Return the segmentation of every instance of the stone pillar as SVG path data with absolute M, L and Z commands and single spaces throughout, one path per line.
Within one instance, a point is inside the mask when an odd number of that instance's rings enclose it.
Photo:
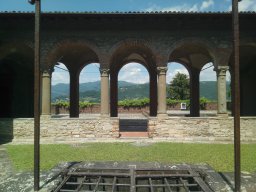
M 75 71 L 70 71 L 70 117 L 79 117 L 79 73 Z
M 217 83 L 218 101 L 218 114 L 227 114 L 226 96 L 226 71 L 230 68 L 227 66 L 218 66 L 216 70 L 217 76 Z
M 110 98 L 111 102 L 110 102 L 111 104 L 111 109 L 110 113 L 111 117 L 117 117 L 118 115 L 118 76 L 117 72 L 111 72 L 110 81 L 110 94 L 111 100 Z
M 101 77 L 101 116 L 109 116 L 109 110 L 110 112 L 109 108 L 110 104 L 109 106 L 109 69 L 100 69 Z
M 157 68 L 158 74 L 158 116 L 161 115 L 167 115 L 166 104 L 166 77 L 167 67 L 159 67 Z
M 42 73 L 42 109 L 41 114 L 46 116 L 50 116 L 51 114 L 51 71 L 49 70 L 44 70 Z
M 200 115 L 200 94 L 199 90 L 200 86 L 199 81 L 200 74 L 200 70 L 195 68 L 191 68 L 190 75 L 190 116 L 193 117 L 199 117 Z
M 157 86 L 157 72 L 155 71 L 150 73 L 150 88 L 149 86 L 150 90 L 150 116 L 154 117 L 157 116 L 157 109 L 158 111 L 157 107 L 158 106 L 157 104 L 158 100 L 157 93 L 158 95 Z

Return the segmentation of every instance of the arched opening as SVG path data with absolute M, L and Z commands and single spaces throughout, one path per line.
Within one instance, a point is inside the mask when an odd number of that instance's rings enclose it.
M 202 68 L 200 72 L 200 105 L 201 115 L 216 115 L 217 105 L 217 90 L 218 92 L 217 85 L 217 76 L 215 71 L 214 70 L 214 66 L 212 62 L 205 64 Z M 205 110 L 209 111 L 206 114 Z
M 256 89 L 253 87 L 256 83 L 256 64 L 255 66 L 256 60 L 256 48 L 255 46 L 251 46 L 247 45 L 249 46 L 241 46 L 240 49 L 240 86 L 241 106 L 241 115 L 244 116 L 256 116 L 256 99 L 255 101 L 256 95 Z
M 24 45 L 18 46 L 10 46 L 2 47 L 3 51 L 0 56 L 0 88 L 1 92 L 0 97 L 0 117 L 7 118 L 22 118 L 33 117 L 33 109 L 34 101 L 33 103 L 34 83 L 34 77 L 33 54 L 33 50 Z
M 123 66 L 120 70 L 118 74 L 118 114 L 121 113 L 141 113 L 139 114 L 145 113 L 149 114 L 149 105 L 150 101 L 149 94 L 149 74 L 147 70 L 142 64 L 136 63 L 127 63 L 127 64 Z
M 101 95 L 100 88 L 101 90 L 100 73 L 99 67 L 100 69 L 100 64 L 98 63 L 92 63 L 84 66 L 80 73 L 79 80 L 79 101 L 80 113 L 81 115 L 86 114 L 100 114 L 100 109 Z
M 190 87 L 190 81 L 189 72 L 186 67 L 182 64 L 175 62 L 171 62 L 167 65 L 168 67 L 166 79 L 167 87 L 167 114 L 171 116 L 180 116 L 189 115 L 189 111 Z
M 64 41 L 56 46 L 54 50 L 49 53 L 47 62 L 48 68 L 52 68 L 52 66 L 56 63 L 60 62 L 65 64 L 70 74 L 70 84 L 69 93 L 70 105 L 69 107 L 70 117 L 79 117 L 79 79 L 80 73 L 82 69 L 86 64 L 93 63 L 98 63 L 99 61 L 98 57 L 95 51 L 86 43 L 80 42 Z
M 52 72 L 51 87 L 51 97 L 52 109 L 51 113 L 55 115 L 59 115 L 68 114 L 69 112 L 70 99 L 69 94 L 70 90 L 70 77 L 69 72 L 65 64 L 61 63 L 57 63 L 54 67 L 53 74 Z
M 212 49 L 210 47 L 207 42 L 203 42 L 195 40 L 187 40 L 189 41 L 184 41 L 178 42 L 175 46 L 175 47 L 171 53 L 169 59 L 170 62 L 176 62 L 184 64 L 187 68 L 189 72 L 190 76 L 190 116 L 195 117 L 201 116 L 200 115 L 200 72 L 203 66 L 208 63 L 212 62 L 213 63 L 214 62 L 213 53 Z
M 149 116 L 157 116 L 157 74 L 155 58 L 150 48 L 145 44 L 141 42 L 135 41 L 136 42 L 130 41 L 132 42 L 125 42 L 119 46 L 120 47 L 116 50 L 111 59 L 110 72 L 110 98 L 111 98 L 110 102 L 111 108 L 110 112 L 112 117 L 118 117 L 118 74 L 120 70 L 125 64 L 133 62 L 139 63 L 143 65 L 147 70 L 149 74 L 149 87 L 150 97 L 149 110 L 150 108 Z

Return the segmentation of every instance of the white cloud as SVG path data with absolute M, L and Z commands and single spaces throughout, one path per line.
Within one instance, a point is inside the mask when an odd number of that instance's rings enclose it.
M 205 0 L 200 4 L 196 3 L 191 5 L 186 3 L 181 5 L 166 7 L 161 7 L 154 4 L 152 5 L 144 11 L 164 11 L 178 11 L 187 11 L 192 12 L 203 11 L 213 6 L 214 6 L 214 0 Z
M 205 0 L 207 1 L 203 1 L 201 6 L 200 9 L 200 10 L 204 10 L 214 5 L 214 1 L 212 0 Z
M 167 73 L 166 78 L 166 82 L 169 84 L 177 73 L 180 73 L 185 74 L 189 76 L 189 74 L 187 70 L 187 69 L 182 66 L 183 67 L 173 70 L 175 71 L 171 70 L 168 70 Z
M 239 11 L 256 11 L 256 1 L 254 0 L 244 0 L 240 2 L 239 5 Z
M 151 12 L 152 11 L 164 11 L 162 12 L 169 11 L 173 12 L 176 11 L 198 11 L 199 9 L 198 10 L 198 6 L 199 5 L 195 4 L 192 6 L 191 6 L 187 4 L 184 4 L 182 5 L 167 7 L 162 8 L 162 7 L 156 5 L 152 5 L 151 7 L 146 9 L 145 11 Z
M 149 82 L 149 75 L 147 71 L 142 65 L 135 63 L 130 63 L 126 65 L 120 70 L 118 77 L 118 80 L 123 81 L 124 81 L 141 84 L 148 82 Z
M 66 84 L 70 82 L 69 72 L 67 70 L 66 66 L 64 64 L 60 63 L 58 64 L 60 65 L 56 65 L 58 66 L 54 68 L 54 71 L 52 75 L 52 85 L 55 85 L 61 83 L 66 83 Z
M 212 63 L 208 63 L 210 64 L 206 64 L 203 68 L 203 69 L 200 73 L 200 81 L 216 81 L 217 79 L 216 72 L 214 70 L 214 66 L 212 66 Z M 209 67 L 211 68 L 206 68 Z M 210 67 L 211 66 L 213 67 Z
M 240 2 L 239 3 L 239 11 L 256 11 L 256 1 L 254 0 L 244 0 Z M 232 5 L 230 5 L 228 9 L 228 11 L 231 11 L 232 9 Z

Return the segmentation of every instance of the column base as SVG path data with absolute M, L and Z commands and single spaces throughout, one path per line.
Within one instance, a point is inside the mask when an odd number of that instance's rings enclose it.
M 225 118 L 229 117 L 228 113 L 217 113 L 217 117 Z
M 157 116 L 157 118 L 161 119 L 165 119 L 168 118 L 168 114 L 166 113 L 158 113 Z
M 100 118 L 110 118 L 110 114 L 100 114 Z
M 51 115 L 47 114 L 41 114 L 40 118 L 43 119 L 50 119 L 51 117 Z

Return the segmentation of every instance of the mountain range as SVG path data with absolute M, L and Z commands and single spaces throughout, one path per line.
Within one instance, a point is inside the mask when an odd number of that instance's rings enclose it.
M 141 84 L 137 84 L 124 81 L 119 81 L 118 83 L 119 91 L 118 89 L 118 94 L 119 100 L 127 99 L 140 98 L 149 97 L 149 83 Z M 80 91 L 80 100 L 83 100 L 93 102 L 99 102 L 100 100 L 100 81 L 97 81 L 93 82 L 81 83 L 79 87 Z M 210 100 L 217 100 L 217 85 L 216 81 L 201 81 L 200 84 L 200 97 L 204 97 Z M 61 83 L 62 84 L 57 84 L 52 86 L 52 99 L 53 103 L 56 99 L 65 99 L 69 97 L 69 84 L 65 84 Z M 229 90 L 230 84 L 230 82 L 227 82 L 227 90 Z

